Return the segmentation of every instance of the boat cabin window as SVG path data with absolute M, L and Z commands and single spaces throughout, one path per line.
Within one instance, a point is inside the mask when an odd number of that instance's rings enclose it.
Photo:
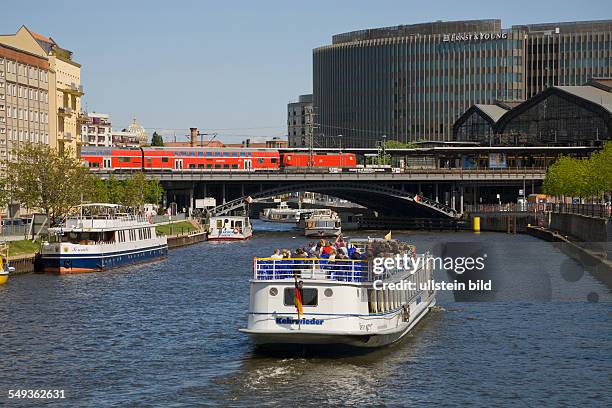
M 79 244 L 102 242 L 109 242 L 114 240 L 113 234 L 112 230 L 107 232 L 67 232 L 60 236 L 60 242 Z
M 311 288 L 303 288 L 303 306 L 317 306 L 318 302 L 318 293 L 317 289 Z M 285 288 L 284 293 L 284 306 L 294 306 L 295 288 L 291 287 L 292 288 Z

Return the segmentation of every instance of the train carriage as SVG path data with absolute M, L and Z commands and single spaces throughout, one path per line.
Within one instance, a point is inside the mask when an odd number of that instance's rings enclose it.
M 312 155 L 312 166 L 309 166 L 310 157 L 308 153 L 283 153 L 281 156 L 281 166 L 287 168 L 303 168 L 314 167 L 319 168 L 323 167 L 328 168 L 352 168 L 356 167 L 356 156 L 352 153 L 340 153 L 318 154 Z
M 143 149 L 145 161 L 144 169 L 148 170 L 195 171 L 236 171 L 243 172 L 267 170 L 278 170 L 280 159 L 278 151 L 274 151 L 259 149 L 204 148 L 173 148 L 151 147 Z
M 124 148 L 87 146 L 81 148 L 81 157 L 85 166 L 89 167 L 92 171 L 99 170 L 115 170 L 119 169 L 126 170 L 138 170 L 142 169 L 143 162 L 142 150 L 139 148 Z
M 351 153 L 341 153 L 313 154 L 312 159 L 312 166 L 310 166 L 310 156 L 306 153 L 281 153 L 277 150 L 271 149 L 243 148 L 207 148 L 187 147 L 183 148 L 163 147 L 123 148 L 100 147 L 82 147 L 81 154 L 84 164 L 94 171 L 98 170 L 111 171 L 132 171 L 139 170 L 185 172 L 191 171 L 198 172 L 235 172 L 278 171 L 282 168 L 290 171 L 313 167 L 318 168 L 340 169 L 356 167 L 356 155 Z

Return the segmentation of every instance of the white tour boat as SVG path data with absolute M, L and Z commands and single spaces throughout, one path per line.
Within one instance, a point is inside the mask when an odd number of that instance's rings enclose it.
M 260 212 L 260 219 L 263 221 L 285 223 L 290 223 L 297 224 L 300 218 L 300 214 L 310 211 L 308 210 L 296 209 L 290 208 L 286 202 L 280 202 L 277 208 L 266 208 Z
M 319 209 L 312 213 L 309 217 L 305 219 L 305 223 L 304 232 L 306 237 L 338 237 L 341 233 L 341 220 L 337 213 L 329 209 Z
M 112 204 L 87 204 L 79 207 L 79 214 L 75 216 L 69 216 L 61 227 L 48 229 L 53 239 L 49 242 L 44 242 L 41 248 L 41 259 L 44 272 L 62 274 L 101 271 L 109 269 L 147 261 L 166 256 L 168 249 L 167 236 L 157 236 L 155 226 L 147 221 L 146 217 L 120 213 L 121 206 Z
M 208 230 L 207 239 L 210 241 L 223 241 L 246 240 L 252 236 L 252 227 L 248 216 L 211 216 L 208 221 Z
M 250 296 L 247 328 L 240 330 L 249 335 L 256 344 L 263 346 L 287 346 L 334 345 L 364 348 L 384 346 L 402 338 L 425 316 L 436 301 L 435 292 L 430 285 L 420 288 L 421 284 L 425 285 L 432 280 L 432 266 L 422 261 L 419 269 L 387 270 L 379 275 L 373 273 L 371 261 L 364 260 L 290 259 L 254 258 L 254 275 L 250 281 Z M 296 287 L 301 282 L 302 313 L 298 314 L 296 304 Z M 402 290 L 381 287 L 388 283 L 402 284 Z M 381 240 L 362 240 L 362 247 Z M 359 246 L 352 240 L 349 249 Z

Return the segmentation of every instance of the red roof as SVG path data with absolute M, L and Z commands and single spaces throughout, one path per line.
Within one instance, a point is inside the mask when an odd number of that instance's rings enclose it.
M 29 32 L 37 39 L 46 42 L 50 44 L 54 44 L 54 41 L 42 35 L 32 31 Z

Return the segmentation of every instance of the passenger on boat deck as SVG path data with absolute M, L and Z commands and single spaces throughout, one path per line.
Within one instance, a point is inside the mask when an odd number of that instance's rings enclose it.
M 351 256 L 351 259 L 355 260 L 359 260 L 363 259 L 363 256 L 360 251 L 357 247 Z
M 282 257 L 283 259 L 287 259 L 291 258 L 291 251 L 287 249 L 283 249 L 282 252 Z
M 325 242 L 324 245 L 321 250 L 322 254 L 331 255 L 331 254 L 333 250 L 335 254 L 335 251 L 329 242 Z
M 338 248 L 342 248 L 346 247 L 346 244 L 344 240 L 343 239 L 342 235 L 340 235 L 336 238 L 335 243 L 335 247 Z
M 311 250 L 312 254 L 312 256 L 317 258 L 321 255 L 322 247 L 320 243 L 321 242 L 317 243 L 315 247 Z
M 295 251 L 295 257 L 298 258 L 303 258 L 306 256 L 301 248 L 297 248 Z
M 273 255 L 270 257 L 273 259 L 281 259 L 284 257 L 281 254 L 281 252 L 279 248 L 275 249 Z
M 348 259 L 348 255 L 346 254 L 341 250 L 339 250 L 335 258 L 336 259 Z
M 331 261 L 335 260 L 337 257 L 337 253 L 335 249 L 331 248 L 329 255 L 329 256 L 328 260 Z

